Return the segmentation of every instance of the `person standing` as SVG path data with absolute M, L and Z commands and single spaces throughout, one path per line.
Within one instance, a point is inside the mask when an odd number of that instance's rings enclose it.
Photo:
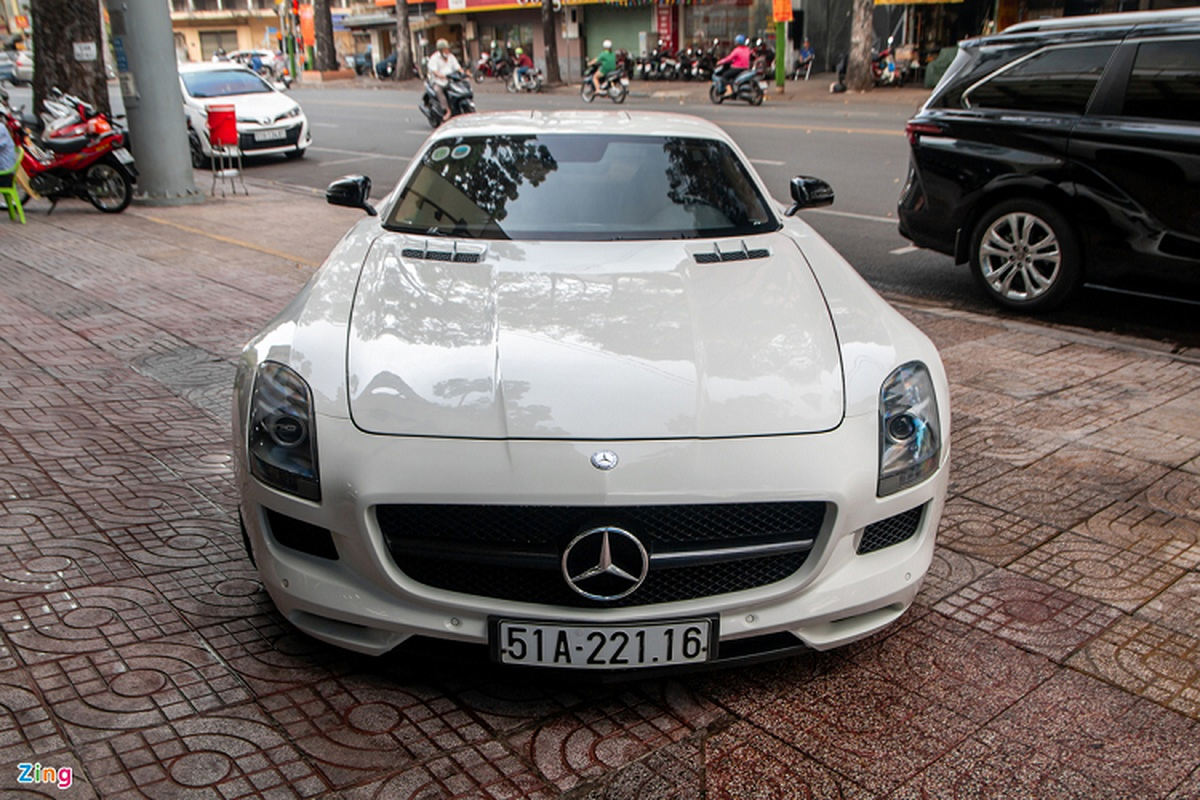
M 448 119 L 451 115 L 450 105 L 446 89 L 453 73 L 462 71 L 462 66 L 450 50 L 450 45 L 446 39 L 439 39 L 436 43 L 436 52 L 428 59 L 427 68 L 429 78 L 443 106 L 443 120 Z

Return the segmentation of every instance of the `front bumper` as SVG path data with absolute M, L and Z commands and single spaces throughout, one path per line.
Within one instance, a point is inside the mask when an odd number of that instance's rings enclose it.
M 319 419 L 323 499 L 319 505 L 275 492 L 250 477 L 238 457 L 243 519 L 261 577 L 276 606 L 295 626 L 318 639 L 367 654 L 384 654 L 414 636 L 487 645 L 490 617 L 577 623 L 634 623 L 714 615 L 719 621 L 719 645 L 786 632 L 803 646 L 823 651 L 865 637 L 896 620 L 911 604 L 930 563 L 948 481 L 948 446 L 942 449 L 942 467 L 923 484 L 885 498 L 876 498 L 877 419 L 869 415 L 845 420 L 837 430 L 821 434 L 751 439 L 616 442 L 476 441 L 363 435 L 347 419 Z M 829 509 L 812 551 L 799 570 L 782 580 L 747 590 L 680 601 L 617 608 L 535 604 L 438 589 L 412 580 L 395 562 L 375 519 L 374 507 L 385 504 L 613 506 L 792 501 L 824 502 Z M 267 510 L 330 532 L 337 560 L 315 556 L 281 544 L 271 533 Z M 914 534 L 897 543 L 863 555 L 857 553 L 866 526 L 923 507 Z M 610 472 L 597 471 L 588 460 L 601 447 L 618 451 L 621 465 Z

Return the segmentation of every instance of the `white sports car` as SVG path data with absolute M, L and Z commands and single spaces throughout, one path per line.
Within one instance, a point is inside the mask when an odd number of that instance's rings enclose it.
M 619 112 L 522 112 L 459 117 L 431 135 L 394 191 L 372 208 L 367 177 L 348 177 L 329 186 L 329 202 L 367 210 L 296 299 L 246 347 L 239 365 L 233 429 L 247 547 L 276 606 L 296 627 L 321 640 L 373 655 L 443 640 L 472 644 L 502 664 L 609 670 L 671 668 L 839 646 L 893 623 L 909 607 L 930 564 L 948 481 L 948 388 L 940 358 L 930 341 L 882 300 L 794 210 L 833 202 L 830 185 L 813 178 L 793 178 L 791 207 L 776 204 L 733 141 L 713 124 L 681 115 Z

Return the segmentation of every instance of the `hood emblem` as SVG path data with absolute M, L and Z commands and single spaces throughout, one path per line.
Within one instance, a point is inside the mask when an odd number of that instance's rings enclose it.
M 610 450 L 602 450 L 593 454 L 590 460 L 592 465 L 597 469 L 604 471 L 608 471 L 613 469 L 619 464 L 619 458 L 616 453 Z
M 588 599 L 602 601 L 612 601 L 626 597 L 642 585 L 648 572 L 649 558 L 643 545 L 633 534 L 621 528 L 606 526 L 591 529 L 582 533 L 572 540 L 563 552 L 561 564 L 564 577 L 567 583 L 575 592 Z

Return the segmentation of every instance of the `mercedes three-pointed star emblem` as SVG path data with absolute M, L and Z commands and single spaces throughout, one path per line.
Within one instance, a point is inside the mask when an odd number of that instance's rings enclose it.
M 601 450 L 593 454 L 590 460 L 592 465 L 599 470 L 606 471 L 614 469 L 619 463 L 618 455 L 613 450 Z
M 561 564 L 564 577 L 569 586 L 580 595 L 589 599 L 603 601 L 617 600 L 627 596 L 641 586 L 648 572 L 649 558 L 643 545 L 634 535 L 621 528 L 606 526 L 591 529 L 580 534 L 572 540 L 563 552 Z

